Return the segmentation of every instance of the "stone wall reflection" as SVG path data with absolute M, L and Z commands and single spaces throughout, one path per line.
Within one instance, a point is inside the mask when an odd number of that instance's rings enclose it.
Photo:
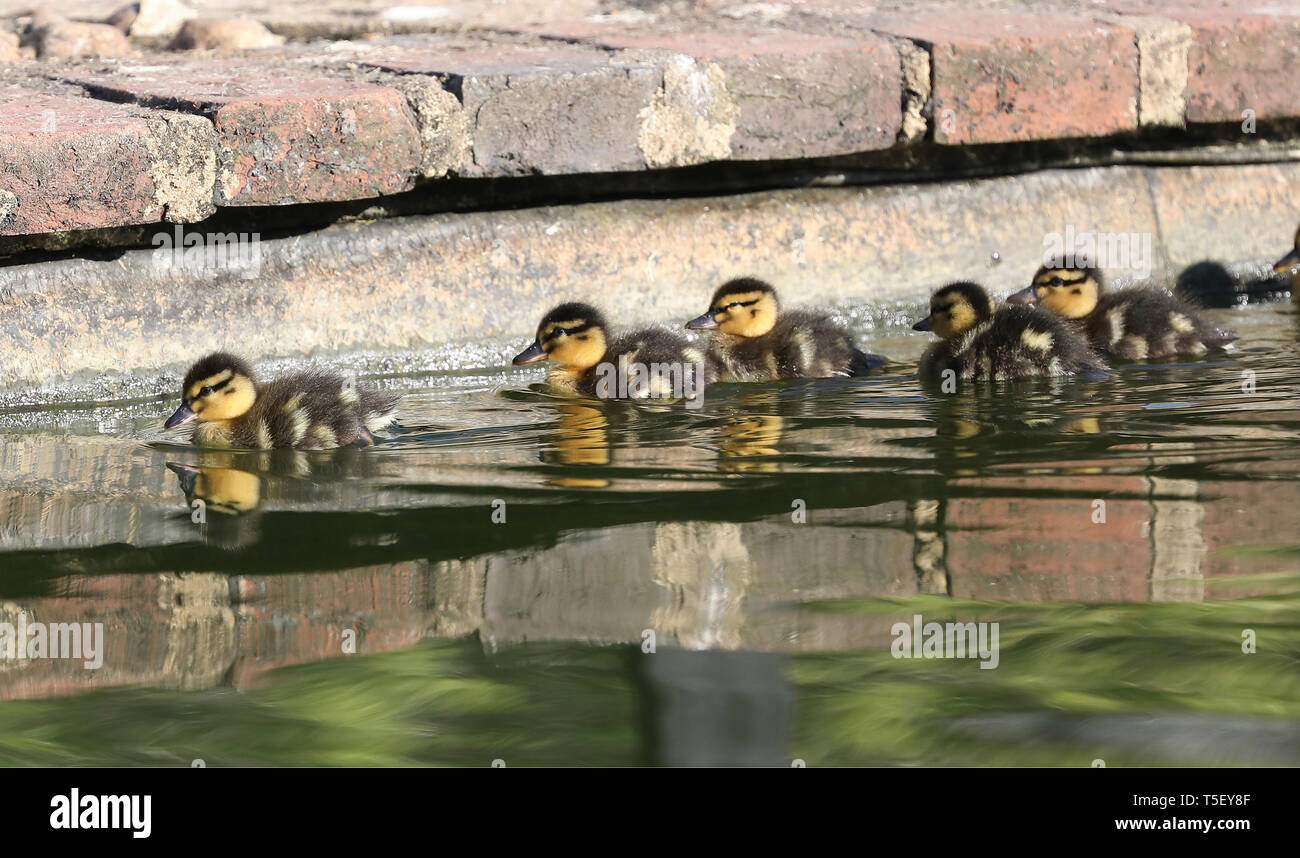
M 907 609 L 871 614 L 827 610 L 817 602 L 936 594 L 976 600 L 1117 602 L 1198 600 L 1267 592 L 1248 576 L 1291 571 L 1291 554 L 1238 554 L 1230 550 L 1277 532 L 1290 507 L 1278 496 L 1297 493 L 1293 483 L 1265 485 L 1074 473 L 1052 477 L 953 477 L 948 498 L 899 500 L 868 507 L 809 511 L 808 523 L 795 525 L 786 514 L 740 522 L 645 522 L 559 534 L 551 546 L 497 551 L 451 560 L 420 558 L 351 568 L 267 575 L 213 572 L 77 575 L 46 579 L 40 596 L 12 595 L 0 579 L 0 622 L 21 614 L 43 622 L 105 623 L 107 637 L 103 668 L 87 671 L 79 661 L 0 659 L 0 699 L 58 696 L 118 686 L 188 689 L 254 686 L 268 670 L 287 665 L 345 657 L 345 633 L 353 631 L 359 654 L 408 647 L 425 638 L 479 637 L 488 650 L 541 640 L 639 644 L 648 629 L 666 649 L 768 652 L 858 650 L 889 646 L 891 624 L 911 617 Z M 1106 523 L 1092 522 L 1093 498 L 1106 498 Z

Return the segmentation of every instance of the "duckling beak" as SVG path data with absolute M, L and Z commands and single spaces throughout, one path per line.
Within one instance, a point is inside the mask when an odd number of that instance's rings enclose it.
M 524 351 L 514 357 L 512 361 L 513 365 L 520 365 L 545 359 L 546 355 L 540 343 L 537 340 Z
M 1277 273 L 1289 273 L 1293 270 L 1300 267 L 1300 247 L 1293 250 L 1273 265 L 1273 271 Z
M 1010 295 L 1005 299 L 1008 304 L 1036 305 L 1040 299 L 1032 285 Z
M 685 328 L 695 330 L 710 330 L 717 329 L 719 325 L 712 310 L 690 321 L 685 324 Z
M 184 424 L 196 419 L 198 416 L 188 405 L 183 402 L 173 415 L 166 420 L 164 424 L 164 429 L 170 429 Z
M 927 316 L 913 325 L 913 330 L 920 331 L 928 331 L 932 330 L 932 325 L 931 318 Z

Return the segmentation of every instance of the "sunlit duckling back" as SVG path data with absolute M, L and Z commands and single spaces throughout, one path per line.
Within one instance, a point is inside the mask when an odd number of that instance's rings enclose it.
M 1107 292 L 1097 269 L 1085 266 L 1048 265 L 1038 270 L 1029 286 L 1006 299 L 1013 304 L 1035 305 L 1069 321 L 1082 332 L 1094 349 L 1107 356 L 1127 360 L 1158 359 L 1181 355 L 1197 355 L 1213 348 L 1225 348 L 1238 338 L 1234 332 L 1221 330 L 1206 322 L 1193 307 L 1160 288 L 1139 287 Z
M 539 325 L 534 343 L 512 360 L 515 365 L 545 360 L 550 363 L 547 385 L 565 395 L 599 398 L 637 399 L 692 399 L 702 393 L 705 385 L 717 379 L 706 351 L 683 338 L 662 329 L 648 328 L 617 335 L 613 334 L 602 313 L 588 303 L 570 302 L 559 305 L 546 314 Z
M 719 374 L 723 381 L 768 381 L 786 378 L 815 378 L 863 375 L 887 362 L 883 357 L 863 353 L 854 346 L 848 334 L 825 314 L 806 310 L 782 311 L 776 290 L 769 283 L 753 278 L 739 278 L 727 282 L 716 290 L 705 313 L 686 324 L 686 328 L 713 331 L 709 349 L 719 366 Z
M 914 325 L 915 330 L 932 331 L 941 339 L 927 350 L 921 361 L 920 373 L 923 378 L 943 380 L 945 370 L 953 370 L 956 378 L 966 380 L 1005 380 L 1102 372 L 1107 367 L 1081 337 L 1059 318 L 1031 307 L 1018 306 L 995 309 L 993 300 L 984 288 L 972 282 L 956 282 L 940 289 L 932 295 L 929 315 Z
M 182 404 L 165 423 L 166 429 L 197 421 L 192 437 L 193 443 L 208 447 L 263 449 L 277 448 L 322 449 L 344 446 L 359 442 L 374 443 L 373 433 L 392 423 L 401 396 L 358 387 L 353 381 L 335 373 L 313 370 L 293 374 L 259 385 L 246 361 L 226 353 L 213 353 L 193 364 L 182 385 Z

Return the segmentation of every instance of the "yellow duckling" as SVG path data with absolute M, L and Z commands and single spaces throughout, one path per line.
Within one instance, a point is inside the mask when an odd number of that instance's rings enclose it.
M 1273 269 L 1275 273 L 1284 274 L 1291 276 L 1293 284 L 1292 298 L 1300 302 L 1300 292 L 1293 287 L 1300 284 L 1300 228 L 1297 228 L 1295 236 L 1293 249 L 1274 264 Z
M 776 290 L 769 284 L 756 278 L 738 278 L 725 283 L 714 292 L 708 311 L 685 324 L 688 329 L 717 331 L 711 336 L 710 353 L 719 366 L 719 374 L 722 381 L 770 381 L 787 378 L 818 378 L 862 375 L 888 362 L 883 357 L 863 353 L 854 346 L 848 334 L 824 314 L 801 310 L 782 312 Z
M 941 340 L 928 349 L 919 364 L 922 378 L 943 380 L 945 370 L 952 370 L 960 380 L 1004 380 L 1103 372 L 1107 366 L 1077 333 L 1057 317 L 1031 307 L 1015 306 L 995 310 L 993 299 L 984 288 L 972 282 L 956 282 L 939 289 L 932 295 L 929 315 L 914 325 L 915 330 L 934 332 Z
M 183 381 L 181 405 L 163 426 L 168 429 L 198 420 L 191 439 L 199 446 L 258 449 L 282 448 L 325 449 L 349 445 L 359 441 L 374 443 L 373 433 L 392 423 L 400 396 L 357 387 L 355 383 L 337 374 L 315 370 L 296 373 L 263 385 L 256 382 L 249 364 L 228 353 L 213 353 L 194 363 Z
M 565 395 L 610 399 L 695 399 L 716 376 L 707 354 L 684 338 L 663 330 L 651 328 L 613 336 L 602 313 L 587 303 L 570 302 L 554 307 L 541 321 L 533 344 L 513 359 L 515 365 L 544 360 L 552 362 L 547 380 L 548 386 Z
M 1008 297 L 1008 303 L 1035 305 L 1071 322 L 1097 351 L 1110 357 L 1128 360 L 1157 359 L 1186 354 L 1199 355 L 1212 348 L 1225 348 L 1238 338 L 1235 332 L 1221 330 L 1204 321 L 1190 305 L 1159 288 L 1133 288 L 1106 293 L 1098 270 L 1090 267 L 1055 265 L 1040 267 L 1029 287 Z

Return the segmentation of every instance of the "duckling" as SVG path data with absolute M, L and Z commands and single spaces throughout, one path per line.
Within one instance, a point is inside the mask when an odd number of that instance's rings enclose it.
M 1094 268 L 1083 266 L 1049 265 L 1039 268 L 1030 286 L 1006 298 L 1009 303 L 1035 305 L 1067 320 L 1085 336 L 1094 349 L 1107 356 L 1126 360 L 1159 359 L 1185 354 L 1198 356 L 1212 348 L 1226 348 L 1238 338 L 1236 332 L 1220 330 L 1205 322 L 1189 304 L 1158 288 L 1133 288 L 1106 293 L 1099 272 Z
M 1294 300 L 1300 301 L 1300 292 L 1293 287 L 1300 286 L 1300 229 L 1298 227 L 1295 235 L 1293 249 L 1274 264 L 1272 269 L 1275 273 L 1288 275 L 1292 277 L 1293 289 L 1292 296 Z
M 1000 380 L 1103 372 L 1107 366 L 1078 334 L 1059 318 L 1031 307 L 1015 306 L 995 310 L 993 299 L 982 286 L 969 282 L 956 282 L 939 289 L 932 295 L 930 315 L 913 325 L 915 330 L 932 331 L 942 339 L 929 348 L 921 360 L 920 373 L 926 379 L 941 379 L 945 370 L 954 370 L 958 378 L 973 380 Z
M 657 399 L 679 399 L 696 400 L 706 385 L 716 380 L 716 373 L 705 351 L 691 344 L 684 338 L 660 329 L 650 328 L 613 336 L 603 314 L 593 306 L 576 301 L 559 305 L 546 314 L 539 325 L 534 343 L 512 360 L 514 366 L 547 359 L 553 363 L 547 378 L 548 385 L 563 395 L 598 398 Z
M 263 384 L 257 383 L 248 364 L 234 355 L 219 352 L 206 356 L 192 366 L 184 379 L 181 405 L 163 426 L 168 429 L 198 420 L 191 440 L 199 446 L 260 449 L 278 448 L 325 449 L 349 445 L 359 441 L 374 443 L 373 433 L 392 423 L 400 396 L 357 387 L 354 382 L 334 373 L 315 370 L 301 372 Z
M 848 334 L 824 314 L 801 310 L 782 313 L 776 291 L 770 284 L 755 278 L 738 278 L 725 283 L 714 292 L 708 311 L 685 324 L 688 329 L 718 331 L 711 338 L 710 353 L 719 365 L 719 374 L 722 381 L 769 381 L 787 378 L 817 378 L 862 375 L 885 364 L 886 358 L 861 352 L 853 344 Z

